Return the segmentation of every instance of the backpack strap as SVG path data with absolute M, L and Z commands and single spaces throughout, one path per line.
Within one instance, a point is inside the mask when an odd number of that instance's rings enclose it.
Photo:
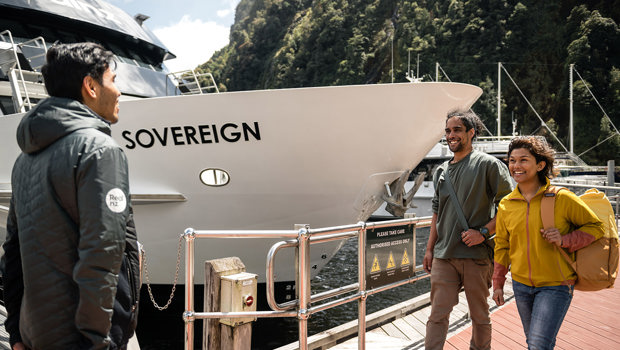
M 549 186 L 543 194 L 541 201 L 541 217 L 544 229 L 547 229 L 555 226 L 554 219 L 554 215 L 555 199 L 558 192 L 565 188 L 556 186 Z
M 555 199 L 557 194 L 560 190 L 564 190 L 567 188 L 556 186 L 549 186 L 543 194 L 541 201 L 541 217 L 544 229 L 555 227 L 554 219 L 554 215 Z M 576 267 L 575 263 L 565 251 L 565 250 L 559 247 L 554 245 L 556 249 L 560 252 L 563 257 L 576 272 Z
M 458 218 L 460 224 L 465 231 L 469 230 L 469 225 L 465 216 L 461 205 L 459 201 L 451 181 L 450 175 L 449 177 L 447 166 L 443 172 L 445 183 L 449 193 L 450 197 L 453 202 L 453 206 L 455 207 L 457 215 L 457 220 Z

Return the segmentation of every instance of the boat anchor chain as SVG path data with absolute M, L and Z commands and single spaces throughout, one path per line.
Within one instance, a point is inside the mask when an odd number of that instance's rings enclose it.
M 145 283 L 146 283 L 150 299 L 156 309 L 162 311 L 168 308 L 172 301 L 176 288 L 178 280 L 180 267 L 181 253 L 183 234 L 179 235 L 179 242 L 177 252 L 176 270 L 173 284 L 171 292 L 169 298 L 167 302 L 164 306 L 160 306 L 155 300 L 152 291 L 149 277 L 147 261 L 146 257 L 146 253 L 143 249 L 141 253 L 142 257 L 142 261 L 144 262 L 144 269 Z

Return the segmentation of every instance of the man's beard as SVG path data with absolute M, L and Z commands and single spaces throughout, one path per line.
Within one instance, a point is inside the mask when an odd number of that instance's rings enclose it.
M 464 146 L 462 142 L 460 140 L 457 144 L 453 145 L 448 144 L 450 149 L 453 153 L 462 151 L 464 148 Z M 454 146 L 454 150 L 453 148 Z

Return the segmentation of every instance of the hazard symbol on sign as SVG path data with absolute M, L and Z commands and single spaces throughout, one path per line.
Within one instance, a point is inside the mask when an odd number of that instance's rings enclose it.
M 381 270 L 378 259 L 377 254 L 376 256 L 375 254 L 374 259 L 372 264 L 371 273 L 376 273 L 381 271 Z
M 404 254 L 403 254 L 401 262 L 401 266 L 408 265 L 410 264 L 409 259 L 407 252 L 407 251 L 406 247 L 404 250 Z
M 394 269 L 396 267 L 395 264 L 392 252 L 390 251 L 389 257 L 387 265 L 387 269 Z

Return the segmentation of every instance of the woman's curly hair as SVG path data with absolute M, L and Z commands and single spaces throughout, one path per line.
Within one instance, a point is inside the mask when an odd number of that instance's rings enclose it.
M 555 151 L 549 146 L 544 138 L 533 136 L 520 136 L 513 138 L 509 145 L 508 154 L 508 159 L 514 149 L 527 149 L 534 157 L 537 163 L 544 161 L 545 163 L 545 167 L 537 173 L 539 180 L 542 184 L 546 183 L 546 178 L 554 178 L 554 162 L 555 158 L 554 155 Z

